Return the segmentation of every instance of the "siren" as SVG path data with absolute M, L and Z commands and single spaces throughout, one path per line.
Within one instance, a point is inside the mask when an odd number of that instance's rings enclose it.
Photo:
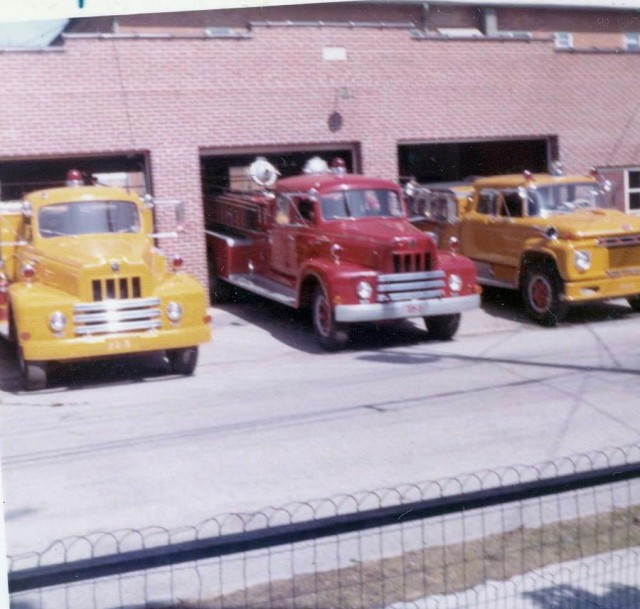
M 320 157 L 316 156 L 309 159 L 305 164 L 303 169 L 303 173 L 308 174 L 323 174 L 330 173 L 329 167 L 326 161 Z
M 341 157 L 337 157 L 332 160 L 331 165 L 331 171 L 333 174 L 338 176 L 346 174 L 347 170 L 345 161 Z
M 72 169 L 67 172 L 66 179 L 66 185 L 71 187 L 76 186 L 80 186 L 84 185 L 84 179 L 81 172 L 76 169 Z
M 252 180 L 262 187 L 269 188 L 273 186 L 277 180 L 280 173 L 266 158 L 260 156 L 249 166 L 248 173 Z

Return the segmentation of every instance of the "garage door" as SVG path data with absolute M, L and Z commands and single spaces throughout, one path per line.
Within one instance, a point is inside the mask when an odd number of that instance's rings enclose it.
M 547 172 L 550 164 L 557 156 L 557 140 L 553 137 L 542 138 L 463 142 L 402 144 L 398 146 L 399 175 L 403 178 L 412 177 L 422 183 L 459 181 L 474 176 L 482 176 L 509 173 L 520 173 L 525 170 L 536 172 Z
M 91 176 L 97 181 L 104 184 L 135 189 L 142 193 L 150 190 L 147 156 L 143 153 L 131 153 L 131 154 L 100 156 L 82 156 L 42 159 L 0 160 L 0 200 L 20 199 L 27 192 L 39 189 L 63 185 L 69 169 L 79 169 L 89 180 Z
M 329 163 L 336 157 L 340 157 L 345 161 L 348 172 L 357 172 L 360 164 L 357 144 L 346 144 L 341 146 L 312 145 L 302 148 L 272 149 L 274 148 L 230 151 L 205 151 L 201 153 L 201 173 L 203 196 L 213 195 L 230 188 L 237 190 L 248 190 L 252 188 L 247 175 L 247 169 L 257 156 L 264 157 L 277 168 L 283 178 L 300 174 L 308 159 L 315 156 L 319 156 Z

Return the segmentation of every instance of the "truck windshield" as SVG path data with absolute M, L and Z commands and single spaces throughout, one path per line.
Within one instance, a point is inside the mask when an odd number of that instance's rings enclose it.
M 370 217 L 404 217 L 404 211 L 398 194 L 394 190 L 378 189 L 362 189 L 336 192 L 323 195 L 320 199 L 322 215 L 325 220 Z
M 108 233 L 138 233 L 140 229 L 140 220 L 137 206 L 133 202 L 109 200 L 110 201 L 87 201 L 53 204 L 40 209 L 38 215 L 38 224 L 40 235 L 46 238 L 76 235 Z
M 591 182 L 581 183 L 567 183 L 539 186 L 534 189 L 527 189 L 528 205 L 528 216 L 544 216 L 557 214 L 565 214 L 581 209 L 591 209 L 608 207 L 606 196 L 599 186 Z

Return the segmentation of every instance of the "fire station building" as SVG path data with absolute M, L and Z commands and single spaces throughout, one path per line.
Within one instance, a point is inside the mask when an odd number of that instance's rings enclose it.
M 298 173 L 309 156 L 342 157 L 350 170 L 395 179 L 413 177 L 422 182 L 450 181 L 496 173 L 546 170 L 559 159 L 567 172 L 584 173 L 597 166 L 614 182 L 617 207 L 640 214 L 640 11 L 598 0 L 581 7 L 575 0 L 538 2 L 373 0 L 366 1 L 75 19 L 45 48 L 1 48 L 0 129 L 0 198 L 15 199 L 27 190 L 62 182 L 69 167 L 92 173 L 104 181 L 146 190 L 159 197 L 178 198 L 186 202 L 188 238 L 164 245 L 167 250 L 181 251 L 188 270 L 207 281 L 202 196 L 228 186 L 243 188 L 246 166 L 258 155 L 265 156 L 285 175 Z

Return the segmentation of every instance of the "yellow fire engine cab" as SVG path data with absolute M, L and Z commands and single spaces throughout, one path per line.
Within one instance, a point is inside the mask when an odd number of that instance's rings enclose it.
M 196 280 L 181 270 L 183 259 L 175 255 L 169 263 L 155 244 L 153 229 L 153 198 L 123 189 L 86 183 L 80 172 L 73 170 L 67 175 L 67 186 L 31 192 L 22 201 L 0 202 L 0 335 L 17 343 L 18 359 L 24 387 L 29 390 L 46 388 L 50 363 L 164 351 L 172 372 L 190 375 L 197 366 L 198 345 L 210 339 L 210 322 L 204 288 Z

